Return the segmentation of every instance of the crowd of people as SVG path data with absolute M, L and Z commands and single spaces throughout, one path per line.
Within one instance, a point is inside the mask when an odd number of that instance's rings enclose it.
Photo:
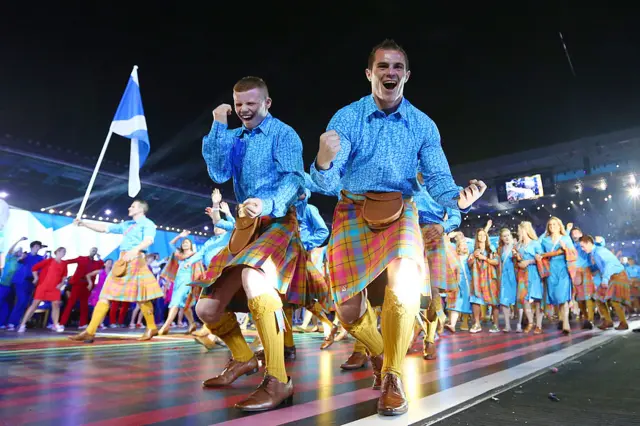
M 294 387 L 284 362 L 297 359 L 292 324 L 296 310 L 305 309 L 321 323 L 326 336 L 320 350 L 348 334 L 356 339 L 352 354 L 340 368 L 350 370 L 372 365 L 374 390 L 380 390 L 377 412 L 390 417 L 408 412 L 402 381 L 403 362 L 414 341 L 423 333 L 423 358 L 435 360 L 437 332 L 457 333 L 458 318 L 464 316 L 460 329 L 481 333 L 484 314 L 491 313 L 490 332 L 511 331 L 511 315 L 517 315 L 516 332 L 543 334 L 542 313 L 558 318 L 561 331 L 571 333 L 569 317 L 573 300 L 577 301 L 586 328 L 593 328 L 596 307 L 604 330 L 614 326 L 610 307 L 619 318 L 618 331 L 628 328 L 624 309 L 631 304 L 631 287 L 637 288 L 637 267 L 625 266 L 597 240 L 574 227 L 568 230 L 557 217 L 550 218 L 540 239 L 529 222 L 520 222 L 517 234 L 502 228 L 491 243 L 491 222 L 468 239 L 458 230 L 462 217 L 483 194 L 487 186 L 478 179 L 461 188 L 453 181 L 435 123 L 402 96 L 410 74 L 407 52 L 390 39 L 373 48 L 365 71 L 373 93 L 337 111 L 321 138 L 318 153 L 308 172 L 304 171 L 301 140 L 293 129 L 268 113 L 272 102 L 266 83 L 258 77 L 243 77 L 233 88 L 234 105 L 222 104 L 213 111 L 213 127 L 203 140 L 202 153 L 211 179 L 220 184 L 232 179 L 238 208 L 234 216 L 215 189 L 207 212 L 214 225 L 214 235 L 198 250 L 184 232 L 171 241 L 174 250 L 164 268 L 154 269 L 155 258 L 143 255 L 154 241 L 156 226 L 146 215 L 150 206 L 143 200 L 135 200 L 129 208 L 130 220 L 115 224 L 76 220 L 76 225 L 95 231 L 123 234 L 119 258 L 104 268 L 93 251 L 76 273 L 86 289 L 76 291 L 77 297 L 85 297 L 97 276 L 105 278 L 95 284 L 94 311 L 86 328 L 69 339 L 91 344 L 111 308 L 112 316 L 119 304 L 135 303 L 147 327 L 140 341 L 168 333 L 173 319 L 183 312 L 199 342 L 208 347 L 223 342 L 232 354 L 223 371 L 203 383 L 204 387 L 220 389 L 264 367 L 264 379 L 255 391 L 235 406 L 249 412 L 273 409 L 292 401 Z M 34 241 L 31 253 L 21 259 L 11 282 L 29 282 L 16 298 L 25 308 L 29 303 L 34 282 L 38 283 L 31 307 L 50 300 L 55 331 L 59 331 L 59 288 L 66 269 L 63 247 L 45 263 L 36 255 L 42 244 Z M 331 231 L 310 201 L 312 192 L 337 197 Z M 252 321 L 263 349 L 247 341 L 239 323 Z M 161 328 L 156 327 L 157 301 L 167 299 L 169 310 Z M 12 324 L 22 331 L 33 309 L 12 317 Z M 230 130 L 227 120 L 234 109 L 243 126 Z M 191 309 L 195 301 L 195 312 L 204 325 L 198 332 Z M 162 281 L 173 283 L 171 296 L 160 286 Z M 240 321 L 236 313 L 250 314 Z M 464 323 L 470 315 L 472 327 Z

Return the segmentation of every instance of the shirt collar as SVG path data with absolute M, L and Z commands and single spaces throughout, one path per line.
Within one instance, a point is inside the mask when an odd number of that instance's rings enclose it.
M 136 222 L 134 223 L 139 224 L 143 222 L 147 219 L 145 215 L 144 215 L 142 216 L 141 216 L 136 219 L 132 219 L 132 222 Z
M 250 135 L 256 133 L 262 133 L 266 135 L 269 135 L 271 129 L 271 125 L 273 121 L 273 116 L 269 112 L 267 115 L 259 125 L 253 129 L 247 129 L 244 125 L 237 130 L 236 137 L 240 137 L 246 134 Z
M 373 95 L 369 95 L 371 96 L 366 97 L 365 106 L 365 115 L 367 118 L 377 112 L 384 115 L 384 112 L 380 110 L 375 102 Z M 407 100 L 403 97 L 399 106 L 395 112 L 389 115 L 396 116 L 405 120 L 406 122 L 408 115 L 408 108 L 409 104 Z

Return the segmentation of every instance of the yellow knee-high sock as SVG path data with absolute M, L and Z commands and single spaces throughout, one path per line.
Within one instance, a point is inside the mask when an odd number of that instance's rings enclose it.
M 481 305 L 481 321 L 484 321 L 487 315 L 487 309 L 486 305 Z
M 605 320 L 609 322 L 613 322 L 611 316 L 609 309 L 606 303 L 599 301 L 597 303 L 600 314 Z
M 292 327 L 293 321 L 293 316 L 294 310 L 293 306 L 288 306 L 283 309 L 287 322 L 286 328 L 284 334 L 284 346 L 291 348 L 291 347 L 295 346 Z
M 381 320 L 384 348 L 384 358 L 382 372 L 383 374 L 392 373 L 400 377 L 402 376 L 402 366 L 410 343 L 413 335 L 413 327 L 420 305 L 420 299 L 416 298 L 414 302 L 410 304 L 401 303 L 395 293 L 388 286 L 385 290 L 385 297 L 382 312 Z
M 100 326 L 109 310 L 109 303 L 105 301 L 100 300 L 95 307 L 92 315 L 91 320 L 86 330 L 89 335 L 95 335 L 99 326 Z
M 144 317 L 146 323 L 146 327 L 151 330 L 157 329 L 154 316 L 153 305 L 151 301 L 139 303 L 140 309 Z
M 469 314 L 462 314 L 461 327 L 460 326 L 461 331 L 468 331 L 469 329 Z
M 587 317 L 588 321 L 593 322 L 594 320 L 594 308 L 595 304 L 593 300 L 587 300 L 585 304 L 586 305 L 586 309 Z
M 205 327 L 213 334 L 219 337 L 227 346 L 231 352 L 233 359 L 239 362 L 246 362 L 250 360 L 254 357 L 254 354 L 246 342 L 239 325 L 235 314 L 231 312 L 225 312 L 219 321 L 215 323 L 205 324 Z
M 370 356 L 376 356 L 381 355 L 384 349 L 382 336 L 377 328 L 377 317 L 368 300 L 365 314 L 354 323 L 350 324 L 341 321 L 344 328 L 353 336 L 365 346 L 368 351 Z
M 365 354 L 366 356 L 367 352 L 366 347 L 363 343 L 358 340 L 356 340 L 353 350 L 353 353 L 358 353 Z
M 263 344 L 265 357 L 265 366 L 266 374 L 272 376 L 282 383 L 288 383 L 288 378 L 285 367 L 283 347 L 284 345 L 284 330 L 280 330 L 276 318 L 276 312 L 282 310 L 282 302 L 280 298 L 272 294 L 263 294 L 248 301 L 249 308 L 253 316 L 256 327 Z
M 610 301 L 609 303 L 611 304 L 619 319 L 621 325 L 627 324 L 624 308 L 622 306 L 620 302 Z
M 316 303 L 315 302 L 314 306 L 309 309 L 309 311 L 319 319 L 322 323 L 327 325 L 331 328 L 333 328 L 333 324 L 328 318 L 322 308 L 320 304 Z
M 580 310 L 580 315 L 582 318 L 582 320 L 584 320 L 588 318 L 587 305 L 586 301 L 579 301 L 577 302 Z

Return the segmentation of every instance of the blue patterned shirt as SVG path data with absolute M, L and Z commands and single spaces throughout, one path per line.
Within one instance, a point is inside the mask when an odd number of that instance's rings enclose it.
M 623 272 L 625 269 L 621 263 L 611 251 L 603 247 L 595 247 L 592 253 L 593 259 L 597 268 L 600 272 L 602 277 L 601 283 L 607 285 L 613 275 Z
M 429 224 L 437 224 L 442 225 L 446 234 L 458 228 L 461 222 L 461 215 L 460 210 L 443 207 L 434 200 L 424 188 L 419 193 L 414 196 L 414 202 L 415 202 L 419 212 L 419 221 L 420 225 Z M 448 217 L 444 220 L 445 215 Z
M 340 196 L 341 189 L 339 186 L 335 189 L 329 192 L 321 188 L 315 183 L 311 177 L 311 175 L 305 172 L 305 188 L 309 189 L 313 193 L 318 193 L 327 196 L 333 196 L 339 198 Z
M 329 230 L 324 220 L 321 216 L 318 209 L 313 205 L 307 204 L 305 208 L 297 211 L 300 231 L 300 236 L 305 249 L 308 251 L 320 246 L 326 239 L 329 235 Z
M 434 122 L 425 114 L 403 99 L 396 110 L 388 115 L 378 109 L 371 94 L 339 110 L 330 121 L 327 130 L 335 130 L 340 136 L 341 149 L 328 170 L 318 170 L 314 161 L 311 167 L 311 176 L 314 182 L 326 192 L 331 193 L 339 187 L 356 194 L 362 194 L 369 191 L 388 192 L 401 192 L 406 196 L 412 196 L 420 192 L 420 187 L 416 178 L 416 171 L 422 172 L 427 190 L 440 205 L 454 209 L 458 209 L 459 190 L 452 177 L 448 163 L 441 146 L 439 132 Z
M 121 222 L 118 224 L 110 224 L 107 229 L 107 233 L 119 234 L 123 234 L 123 239 L 120 245 L 120 251 L 128 251 L 139 245 L 146 238 L 150 238 L 154 241 L 156 234 L 156 227 L 155 223 L 146 217 L 143 216 L 135 220 L 130 220 Z
M 578 255 L 575 266 L 579 268 L 586 268 L 591 266 L 590 255 L 585 252 L 580 245 L 578 241 L 574 245 L 577 251 Z
M 302 143 L 296 132 L 289 126 L 269 114 L 260 125 L 251 130 L 246 128 L 228 129 L 227 125 L 214 120 L 210 133 L 203 138 L 202 154 L 207 165 L 209 174 L 213 181 L 221 184 L 232 178 L 237 201 L 241 203 L 250 198 L 260 198 L 263 203 L 262 216 L 283 217 L 296 200 L 304 183 L 304 169 L 302 155 Z

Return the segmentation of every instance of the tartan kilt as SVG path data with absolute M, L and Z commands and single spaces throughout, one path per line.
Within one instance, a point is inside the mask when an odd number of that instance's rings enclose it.
M 593 296 L 596 291 L 596 289 L 591 269 L 588 267 L 577 268 L 574 284 L 575 298 L 576 301 L 583 301 L 590 300 Z
M 435 225 L 428 224 L 421 227 L 422 235 L 425 242 L 425 263 L 428 267 L 430 284 L 433 290 L 435 288 L 447 291 L 452 291 L 456 289 L 458 282 L 453 275 L 450 267 L 448 263 L 448 258 L 445 240 L 443 235 L 440 239 L 427 242 L 425 236 L 428 230 Z
M 315 274 L 314 270 L 319 271 L 326 283 L 327 290 L 330 289 L 328 264 L 327 259 L 327 252 L 328 246 L 324 246 L 315 248 L 308 252 L 309 256 L 308 261 L 313 265 L 307 267 L 308 274 L 312 275 Z M 329 295 L 325 303 L 320 305 L 327 311 L 335 311 L 335 304 L 331 296 Z
M 631 279 L 631 291 L 630 293 L 632 298 L 639 298 L 640 296 L 640 279 L 636 278 L 632 278 L 634 279 Z
M 625 271 L 612 275 L 609 281 L 607 289 L 600 285 L 594 296 L 595 300 L 606 303 L 608 301 L 618 302 L 624 305 L 630 305 L 631 297 L 630 293 L 631 291 L 631 281 L 628 277 L 627 273 Z
M 273 286 L 281 295 L 285 303 L 301 306 L 311 306 L 316 299 L 322 304 L 326 304 L 329 297 L 329 288 L 321 274 L 308 259 L 307 254 L 302 244 L 299 234 L 295 208 L 292 207 L 286 216 L 281 218 L 262 217 L 260 222 L 257 239 L 234 257 L 227 246 L 213 257 L 203 277 L 192 284 L 204 288 L 199 298 L 211 298 L 215 289 L 217 279 L 227 270 L 236 266 L 246 266 L 263 271 Z
M 120 277 L 115 277 L 111 272 L 105 281 L 99 298 L 111 301 L 128 302 L 144 302 L 163 297 L 163 293 L 156 278 L 148 267 L 144 256 L 141 254 L 133 260 L 127 263 L 126 272 L 124 276 Z M 120 259 L 124 256 L 125 252 L 121 252 Z
M 333 218 L 332 233 L 328 246 L 327 259 L 329 266 L 329 280 L 334 301 L 340 304 L 360 293 L 379 276 L 383 282 L 387 274 L 383 274 L 390 263 L 396 259 L 403 258 L 412 259 L 420 266 L 425 277 L 421 286 L 421 294 L 430 296 L 429 276 L 424 256 L 424 245 L 418 221 L 418 211 L 413 201 L 405 199 L 403 215 L 385 230 L 372 231 L 363 218 L 363 208 L 364 196 L 343 191 L 342 196 L 335 209 Z

